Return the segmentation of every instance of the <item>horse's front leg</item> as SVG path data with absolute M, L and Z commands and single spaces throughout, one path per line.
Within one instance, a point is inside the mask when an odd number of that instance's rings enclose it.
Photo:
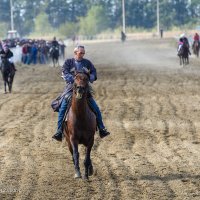
M 79 164 L 79 156 L 78 147 L 78 143 L 76 142 L 72 142 L 73 156 L 74 165 L 75 169 L 75 178 L 81 178 L 81 176 Z
M 88 175 L 89 176 L 93 175 L 93 169 L 92 162 L 90 156 L 91 151 L 94 141 L 94 139 L 88 146 L 87 148 L 86 146 L 85 158 L 84 162 L 85 170 L 84 179 L 88 179 Z

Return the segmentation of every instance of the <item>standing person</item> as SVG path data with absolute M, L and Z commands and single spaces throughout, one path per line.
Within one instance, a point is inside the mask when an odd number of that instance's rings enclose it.
M 65 45 L 63 40 L 60 39 L 59 46 L 60 44 L 60 50 L 61 56 L 64 61 L 65 58 L 65 51 L 66 45 Z
M 23 43 L 22 50 L 22 61 L 25 65 L 27 62 L 28 54 L 27 56 L 28 52 L 28 48 L 26 47 L 29 46 L 25 43 L 24 45 Z
M 30 58 L 28 62 L 29 66 L 31 63 L 36 64 L 37 64 L 37 60 L 38 48 L 36 44 L 34 43 L 33 43 L 30 50 Z
M 126 39 L 126 35 L 122 30 L 121 32 L 121 40 L 123 43 Z
M 67 110 L 68 106 L 70 103 L 73 91 L 73 84 L 75 75 L 75 71 L 78 71 L 85 72 L 83 71 L 90 72 L 90 83 L 92 83 L 97 80 L 97 77 L 96 70 L 93 64 L 87 59 L 83 58 L 85 53 L 85 49 L 84 46 L 77 46 L 74 50 L 74 58 L 68 59 L 65 62 L 62 68 L 62 76 L 63 78 L 66 82 L 66 87 L 64 92 L 63 93 L 65 97 L 62 101 L 59 109 L 58 118 L 58 125 L 57 130 L 55 134 L 52 138 L 57 140 L 58 141 L 62 141 L 63 128 L 62 127 L 63 122 L 66 110 Z M 97 124 L 99 131 L 100 137 L 102 138 L 110 134 L 106 129 L 104 125 L 102 120 L 102 116 L 98 106 L 94 100 L 90 91 L 90 94 L 88 98 L 88 102 L 91 107 L 94 112 L 95 110 L 97 120 Z
M 163 31 L 164 33 L 163 29 L 160 29 L 160 38 L 163 38 Z

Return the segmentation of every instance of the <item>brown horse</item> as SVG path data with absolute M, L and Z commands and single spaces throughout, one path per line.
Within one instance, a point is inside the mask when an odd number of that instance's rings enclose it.
M 81 174 L 79 164 L 79 158 L 78 145 L 83 144 L 86 148 L 86 153 L 84 162 L 85 170 L 84 178 L 87 179 L 89 178 L 87 177 L 93 174 L 93 168 L 90 156 L 91 150 L 93 146 L 94 142 L 94 136 L 96 129 L 96 117 L 94 113 L 93 113 L 88 105 L 87 100 L 88 95 L 89 91 L 89 85 L 88 83 L 89 79 L 87 74 L 83 73 L 77 73 L 75 77 L 71 106 L 68 113 L 67 117 L 67 121 L 65 121 L 64 126 L 64 132 L 69 149 L 72 155 L 74 165 L 75 169 L 75 178 L 81 178 Z

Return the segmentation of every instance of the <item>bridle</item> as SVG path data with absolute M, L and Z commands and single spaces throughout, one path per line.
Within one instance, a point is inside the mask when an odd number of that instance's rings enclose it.
M 88 82 L 89 81 L 88 76 L 86 73 L 81 72 L 77 72 L 75 75 L 74 79 L 73 90 L 75 94 L 77 99 L 82 99 L 83 95 L 84 94 L 88 92 Z M 83 87 L 83 85 L 77 85 L 76 81 L 78 77 L 80 74 L 83 74 L 87 75 L 87 79 L 85 80 L 81 80 L 83 81 L 87 81 L 87 83 L 85 83 Z

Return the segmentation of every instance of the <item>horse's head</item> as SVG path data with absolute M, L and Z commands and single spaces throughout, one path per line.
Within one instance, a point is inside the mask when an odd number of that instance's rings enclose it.
M 87 95 L 88 91 L 88 86 L 89 78 L 88 74 L 87 74 L 83 72 L 76 72 L 74 82 L 74 92 L 76 96 L 77 99 L 82 99 L 82 97 Z

